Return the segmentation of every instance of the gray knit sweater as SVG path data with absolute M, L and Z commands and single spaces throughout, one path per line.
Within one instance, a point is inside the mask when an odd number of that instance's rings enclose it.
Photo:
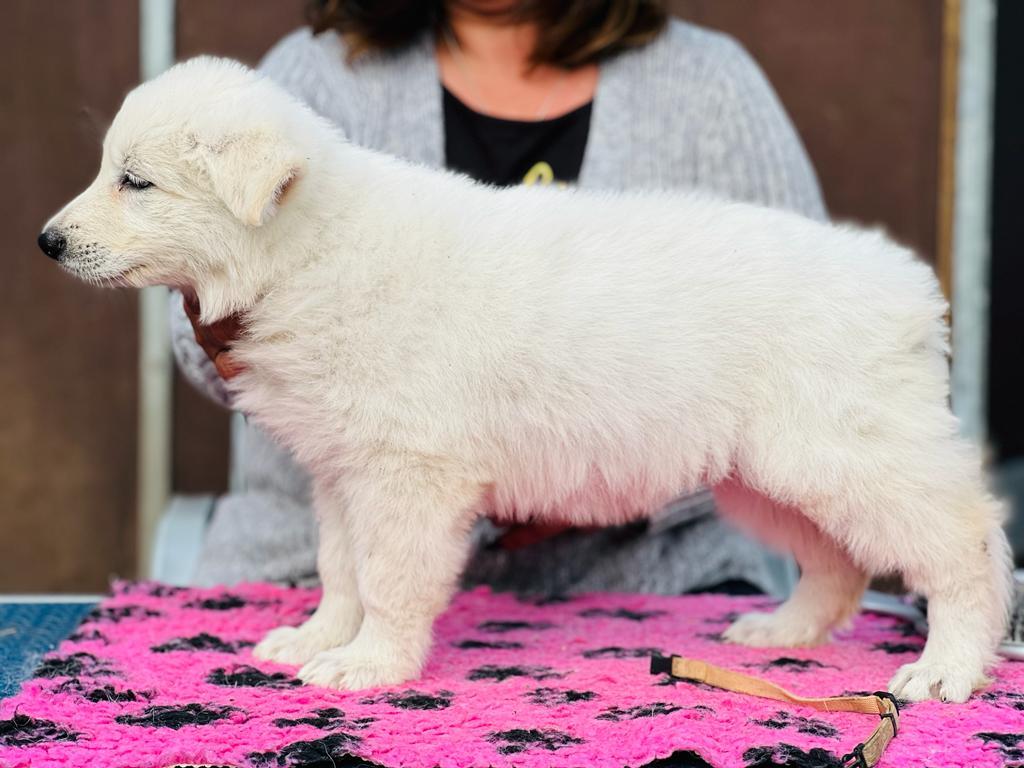
M 604 189 L 701 187 L 724 196 L 797 210 L 818 219 L 825 216 L 820 190 L 800 140 L 768 82 L 748 54 L 729 37 L 674 20 L 655 42 L 602 63 L 579 186 Z M 684 499 L 657 517 L 655 523 L 593 532 L 569 532 L 526 548 L 509 550 L 494 545 L 497 530 L 484 522 L 477 528 L 478 545 L 464 577 L 467 585 L 487 583 L 495 587 L 538 592 L 618 590 L 678 593 L 729 579 L 745 579 L 772 593 L 785 590 L 778 561 L 718 520 L 707 492 Z M 398 53 L 369 56 L 348 67 L 342 42 L 336 35 L 298 30 L 281 41 L 266 55 L 260 69 L 336 124 L 355 143 L 437 168 L 445 165 L 442 95 L 430 37 Z M 235 448 L 242 487 L 218 500 L 195 579 L 204 584 L 256 579 L 299 580 L 315 574 L 315 528 L 304 471 L 255 427 L 247 424 Z M 173 301 L 172 329 L 177 360 L 190 380 L 215 399 L 227 403 L 224 387 L 196 343 L 178 301 Z

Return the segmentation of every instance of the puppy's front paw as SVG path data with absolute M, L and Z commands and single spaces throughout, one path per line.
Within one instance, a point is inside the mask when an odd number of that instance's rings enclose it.
M 829 637 L 828 629 L 807 621 L 796 621 L 793 616 L 777 611 L 771 614 L 761 613 L 748 613 L 741 616 L 723 633 L 723 638 L 730 642 L 755 647 L 792 647 L 817 645 L 827 641 Z
M 306 683 L 326 687 L 347 690 L 356 690 L 400 683 L 417 677 L 420 671 L 418 664 L 411 662 L 408 656 L 383 647 L 369 648 L 357 640 L 347 646 L 324 651 L 318 654 L 299 671 L 299 678 Z
M 889 683 L 889 690 L 899 698 L 911 701 L 921 701 L 929 699 L 939 699 L 943 701 L 961 703 L 967 701 L 973 691 L 989 682 L 980 668 L 976 665 L 953 662 L 937 662 L 920 660 L 901 667 Z
M 257 658 L 285 664 L 300 666 L 307 663 L 319 653 L 347 642 L 355 633 L 355 628 L 329 625 L 312 619 L 299 627 L 283 626 L 272 630 L 253 649 L 253 655 Z

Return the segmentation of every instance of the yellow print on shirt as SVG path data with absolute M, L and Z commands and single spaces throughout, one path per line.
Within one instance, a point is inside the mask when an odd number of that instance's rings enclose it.
M 536 184 L 547 186 L 548 185 L 555 184 L 560 187 L 565 187 L 569 185 L 565 182 L 555 180 L 554 172 L 550 164 L 544 161 L 539 161 L 532 166 L 523 177 L 522 183 L 527 186 L 532 186 Z
M 536 163 L 528 170 L 523 179 L 523 184 L 527 186 L 532 186 L 535 184 L 550 185 L 554 180 L 554 173 L 552 167 L 546 161 L 541 161 Z

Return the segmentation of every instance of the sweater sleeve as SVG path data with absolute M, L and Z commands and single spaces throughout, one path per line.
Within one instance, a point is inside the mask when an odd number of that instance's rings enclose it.
M 818 181 L 806 151 L 782 104 L 760 68 L 742 46 L 726 35 L 716 35 L 714 64 L 711 71 L 704 123 L 699 133 L 698 170 L 701 187 L 730 198 L 796 211 L 812 218 L 823 220 L 827 215 Z
M 327 97 L 325 81 L 325 53 L 308 29 L 300 29 L 290 34 L 277 43 L 263 58 L 257 69 L 318 111 L 323 113 Z M 211 361 L 195 340 L 193 329 L 185 314 L 180 293 L 171 293 L 169 324 L 173 350 L 179 369 L 191 384 L 214 401 L 226 407 L 231 406 L 229 393 Z

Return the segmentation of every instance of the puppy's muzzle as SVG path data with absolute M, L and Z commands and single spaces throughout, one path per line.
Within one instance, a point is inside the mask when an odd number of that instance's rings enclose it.
M 65 237 L 54 229 L 50 228 L 42 232 L 37 241 L 40 248 L 46 255 L 52 259 L 59 261 L 65 253 L 67 244 Z

